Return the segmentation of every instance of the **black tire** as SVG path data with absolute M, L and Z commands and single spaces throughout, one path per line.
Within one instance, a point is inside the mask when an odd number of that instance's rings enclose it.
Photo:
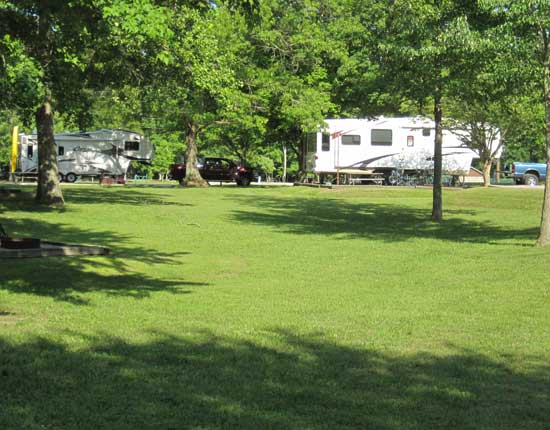
M 250 185 L 250 178 L 244 176 L 237 179 L 237 185 L 240 186 L 246 187 Z
M 65 181 L 69 183 L 74 183 L 77 179 L 77 175 L 71 172 L 65 176 Z
M 58 173 L 58 180 L 60 183 L 64 181 L 65 179 L 63 175 L 64 174 Z
M 534 186 L 538 185 L 539 179 L 536 175 L 532 174 L 525 174 L 523 180 L 523 181 L 525 185 Z

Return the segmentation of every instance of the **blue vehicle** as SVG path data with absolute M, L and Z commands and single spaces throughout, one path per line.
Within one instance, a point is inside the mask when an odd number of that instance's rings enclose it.
M 543 181 L 546 179 L 546 175 L 547 165 L 544 163 L 518 162 L 514 162 L 512 165 L 512 173 L 516 184 L 522 184 L 533 186 L 538 185 L 539 181 Z

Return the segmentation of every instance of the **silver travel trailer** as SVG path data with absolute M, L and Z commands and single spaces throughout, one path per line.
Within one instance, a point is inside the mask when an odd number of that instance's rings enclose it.
M 78 177 L 87 176 L 109 176 L 116 177 L 125 176 L 131 161 L 143 161 L 148 162 L 152 160 L 154 153 L 153 147 L 149 140 L 138 133 L 119 129 L 102 129 L 96 131 L 57 134 L 54 136 L 57 148 L 58 167 L 61 181 L 74 182 Z M 38 165 L 37 134 L 30 135 L 20 134 L 18 147 L 19 151 L 17 163 L 16 176 L 30 176 L 37 173 Z
M 372 119 L 325 119 L 326 127 L 317 132 L 307 136 L 304 149 L 306 172 L 314 173 L 323 182 L 325 177 L 338 175 L 344 178 L 361 178 L 378 183 L 387 182 L 392 172 L 398 170 L 406 173 L 421 172 L 430 172 L 433 168 L 435 124 L 433 120 L 421 117 L 411 117 L 393 118 L 380 117 Z M 448 130 L 443 130 L 443 170 L 445 174 L 457 176 L 468 175 L 473 159 L 480 157 L 477 153 L 464 145 L 457 134 Z

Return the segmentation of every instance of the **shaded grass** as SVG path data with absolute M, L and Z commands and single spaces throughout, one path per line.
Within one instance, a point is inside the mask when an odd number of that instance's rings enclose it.
M 547 368 L 541 367 L 524 374 L 517 373 L 506 365 L 474 352 L 451 348 L 452 353 L 445 356 L 435 356 L 425 353 L 401 356 L 374 350 L 346 347 L 315 335 L 300 337 L 286 331 L 267 332 L 271 346 L 261 346 L 253 342 L 216 336 L 205 331 L 184 337 L 157 333 L 154 341 L 136 344 L 106 335 L 85 339 L 86 349 L 72 350 L 62 344 L 41 338 L 16 345 L 0 341 L 3 364 L 4 389 L 11 394 L 4 402 L 2 425 L 12 428 L 37 427 L 40 422 L 51 428 L 169 428 L 268 428 L 272 429 L 309 428 L 329 429 L 348 428 L 412 429 L 417 428 L 497 428 L 501 429 L 546 428 L 547 397 L 550 387 Z
M 259 428 L 304 429 L 545 428 L 550 406 L 550 359 L 548 250 L 532 247 L 536 238 L 542 194 L 541 190 L 481 189 L 445 192 L 445 222 L 430 224 L 431 191 L 422 189 L 364 188 L 338 190 L 213 188 L 204 190 L 70 187 L 64 190 L 68 206 L 60 210 L 40 210 L 23 197 L 1 199 L 2 222 L 10 232 L 53 240 L 111 246 L 113 257 L 0 261 L 0 384 L 7 395 L 0 399 L 0 428 Z

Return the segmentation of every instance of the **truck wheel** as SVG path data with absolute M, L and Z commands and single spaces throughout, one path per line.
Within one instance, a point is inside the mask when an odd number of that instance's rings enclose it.
M 538 185 L 538 178 L 536 175 L 530 174 L 525 174 L 523 180 L 525 185 L 534 186 Z
M 237 181 L 237 185 L 245 187 L 250 185 L 250 180 L 248 177 L 242 176 L 244 177 L 240 177 Z
M 68 173 L 65 177 L 66 182 L 70 183 L 74 183 L 77 179 L 77 178 L 76 174 L 72 173 Z

